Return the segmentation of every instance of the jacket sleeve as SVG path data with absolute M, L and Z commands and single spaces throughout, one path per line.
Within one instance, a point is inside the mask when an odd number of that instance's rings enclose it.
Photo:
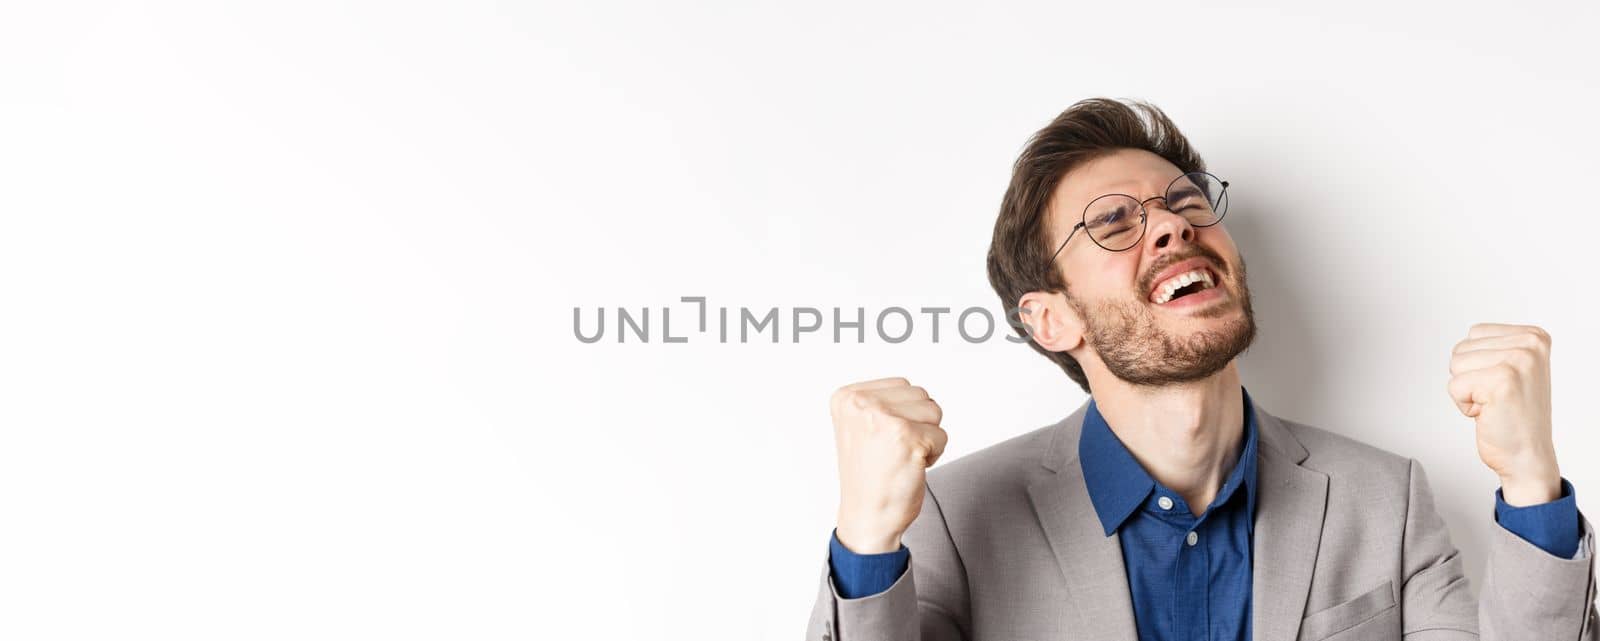
M 1459 555 L 1436 508 L 1427 477 L 1420 464 L 1412 460 L 1403 560 L 1405 574 L 1402 595 L 1404 636 L 1408 641 L 1471 639 L 1490 641 L 1600 641 L 1595 608 L 1595 583 L 1592 559 L 1593 532 L 1586 520 L 1582 523 L 1583 542 L 1575 559 L 1558 558 L 1490 520 L 1491 542 L 1481 595 L 1473 600 Z
M 827 559 L 822 564 L 818 594 L 808 623 L 806 637 L 807 641 L 956 641 L 969 638 L 970 624 L 966 573 L 959 558 L 942 511 L 931 489 L 926 488 L 921 511 L 901 540 L 910 552 L 910 565 L 888 590 L 862 598 L 847 599 L 840 596 L 832 580 Z

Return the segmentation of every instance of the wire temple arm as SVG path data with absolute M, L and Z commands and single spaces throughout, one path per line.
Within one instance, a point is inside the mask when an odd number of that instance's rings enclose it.
M 1074 227 L 1067 237 L 1052 256 L 1048 262 L 1052 265 L 1056 258 L 1073 236 L 1077 230 L 1085 227 L 1084 223 L 1080 221 Z

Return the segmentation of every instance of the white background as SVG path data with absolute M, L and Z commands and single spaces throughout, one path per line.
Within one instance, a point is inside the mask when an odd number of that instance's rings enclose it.
M 952 458 L 1056 420 L 1084 400 L 1075 384 L 1023 345 L 942 340 L 834 345 L 815 334 L 796 344 L 659 343 L 580 343 L 572 333 L 572 308 L 675 306 L 674 334 L 692 328 L 680 296 L 707 296 L 713 307 L 991 307 L 982 261 L 1010 165 L 1027 136 L 1076 99 L 1098 95 L 1149 99 L 1166 109 L 1232 187 L 1227 225 L 1247 256 L 1261 335 L 1241 365 L 1248 389 L 1269 410 L 1419 458 L 1427 468 L 1475 580 L 1481 571 L 1495 483 L 1445 392 L 1449 349 L 1475 321 L 1538 323 L 1554 334 L 1555 429 L 1565 472 L 1592 513 L 1600 488 L 1594 287 L 1600 95 L 1593 40 L 1596 4 L 1319 3 L 1311 9 L 1192 2 L 860 5 L 855 3 L 614 4 L 322 2 L 6 4 L 0 22 L 0 636 L 9 639 L 553 638 L 792 639 L 802 634 L 838 496 L 826 397 L 850 380 L 904 374 L 946 406 Z

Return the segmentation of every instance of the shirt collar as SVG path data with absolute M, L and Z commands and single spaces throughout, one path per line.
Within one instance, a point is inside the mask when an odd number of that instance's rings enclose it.
M 1079 442 L 1079 458 L 1089 496 L 1106 535 L 1110 536 L 1136 511 L 1157 484 L 1115 435 L 1091 398 L 1084 419 Z M 1220 505 L 1242 486 L 1246 495 L 1247 513 L 1253 530 L 1253 518 L 1256 500 L 1257 458 L 1258 449 L 1256 420 L 1252 402 L 1247 392 L 1241 387 L 1244 407 L 1245 441 L 1240 457 L 1226 479 L 1212 506 Z

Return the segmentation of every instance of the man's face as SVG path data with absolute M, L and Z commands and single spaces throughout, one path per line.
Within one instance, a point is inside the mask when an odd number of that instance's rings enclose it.
M 1164 194 L 1169 184 L 1184 172 L 1155 154 L 1140 150 L 1121 150 L 1076 167 L 1063 178 L 1052 197 L 1047 228 L 1057 246 L 1081 219 L 1086 205 L 1103 194 L 1128 194 L 1144 202 L 1148 218 L 1143 237 L 1130 249 L 1114 253 L 1101 248 L 1080 228 L 1056 260 L 1068 286 L 1065 302 L 1077 316 L 1084 340 L 1111 374 L 1134 385 L 1161 385 L 1198 380 L 1219 371 L 1251 343 L 1255 330 L 1243 260 L 1226 229 L 1220 224 L 1200 228 L 1169 210 L 1164 199 L 1146 200 Z M 1172 278 L 1197 271 L 1209 277 L 1213 287 L 1202 278 L 1168 297 L 1166 290 Z

